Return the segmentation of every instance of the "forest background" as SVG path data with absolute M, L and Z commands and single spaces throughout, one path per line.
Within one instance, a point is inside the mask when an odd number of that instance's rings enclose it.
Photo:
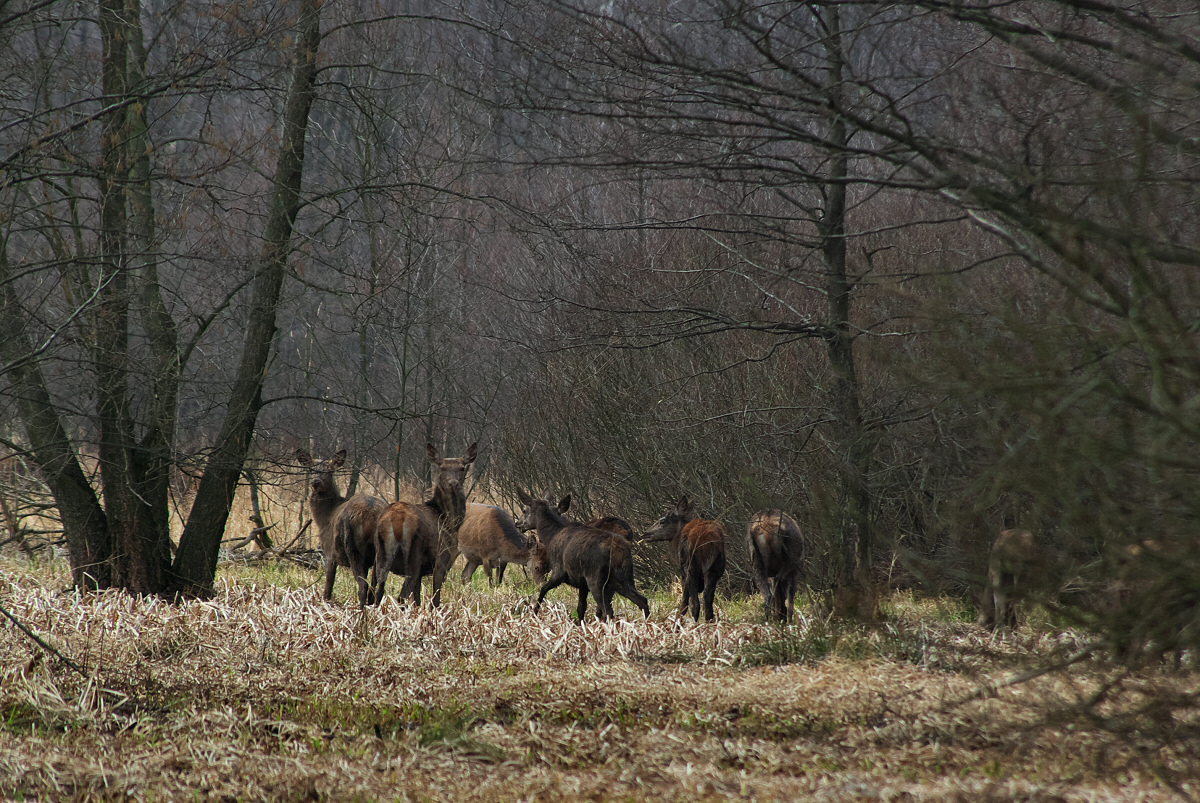
M 425 486 L 424 444 L 483 443 L 475 495 L 510 502 L 518 487 L 574 493 L 580 514 L 618 513 L 643 527 L 685 492 L 736 533 L 752 510 L 777 506 L 794 514 L 822 558 L 811 582 L 867 600 L 878 582 L 963 594 L 982 577 L 989 542 L 1003 525 L 1029 527 L 1073 573 L 1057 603 L 1065 614 L 1097 624 L 1095 595 L 1137 541 L 1194 546 L 1197 505 L 1197 122 L 1200 58 L 1195 7 L 1168 2 L 655 3 L 485 2 L 3 2 L 0 14 L 0 397 L 9 537 L 25 515 L 47 513 L 59 522 L 77 585 L 202 596 L 211 588 L 236 489 L 247 471 L 266 483 L 303 487 L 293 450 L 350 452 L 350 486 L 396 499 L 405 485 Z M 1180 623 L 1196 593 L 1195 549 L 1166 560 L 1137 615 L 1160 649 L 1200 636 Z M 748 587 L 735 537 L 731 585 Z

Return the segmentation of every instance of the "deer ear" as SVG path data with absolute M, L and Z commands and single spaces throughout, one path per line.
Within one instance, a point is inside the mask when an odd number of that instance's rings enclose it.
M 689 496 L 685 495 L 677 502 L 676 508 L 679 512 L 683 512 L 693 507 L 693 504 Z
M 468 448 L 465 457 L 465 462 L 470 463 L 476 459 L 478 452 L 478 442 L 473 442 Z
M 566 513 L 570 507 L 572 500 L 572 495 L 569 493 L 558 502 L 557 508 L 560 513 Z
M 346 458 L 347 452 L 345 449 L 340 449 L 333 457 L 331 461 L 332 468 L 340 468 L 344 463 Z
M 426 451 L 427 459 L 431 462 L 438 462 L 439 458 L 438 455 L 438 451 L 432 443 L 426 443 Z
M 302 466 L 311 467 L 312 463 L 311 455 L 305 450 L 301 448 L 296 448 L 294 454 L 297 460 Z
M 522 489 L 518 488 L 516 493 L 520 502 L 527 507 L 532 507 L 535 500 L 527 493 Z

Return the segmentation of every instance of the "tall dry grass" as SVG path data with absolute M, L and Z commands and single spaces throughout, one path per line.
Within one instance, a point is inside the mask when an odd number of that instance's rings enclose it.
M 286 565 L 223 568 L 214 599 L 176 604 L 112 593 L 86 595 L 67 589 L 63 568 L 0 562 L 0 604 L 86 670 L 78 675 L 4 623 L 0 640 L 0 796 L 6 799 L 549 800 L 613 799 L 906 800 L 970 799 L 1167 800 L 1179 790 L 1196 796 L 1196 757 L 1183 746 L 1164 746 L 1152 754 L 1081 718 L 1046 720 L 1047 710 L 1069 711 L 1113 678 L 1101 665 L 1085 664 L 1010 687 L 1002 682 L 1055 652 L 1076 651 L 1080 636 L 1041 628 L 998 639 L 974 627 L 954 601 L 893 597 L 888 621 L 876 628 L 840 627 L 805 616 L 792 628 L 765 626 L 757 600 L 719 600 L 715 626 L 677 620 L 670 591 L 657 595 L 648 622 L 631 606 L 618 603 L 618 622 L 573 624 L 574 593 L 564 587 L 536 617 L 530 609 L 532 584 L 505 585 L 496 592 L 450 583 L 441 609 L 400 607 L 393 599 L 362 614 L 353 605 L 321 603 L 314 572 Z M 1143 696 L 1195 690 L 1196 675 L 1153 673 L 1136 681 Z M 337 588 L 338 600 L 349 600 L 349 585 Z

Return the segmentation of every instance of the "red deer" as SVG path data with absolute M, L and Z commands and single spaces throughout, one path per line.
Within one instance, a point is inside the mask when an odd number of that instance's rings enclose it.
M 987 579 L 977 624 L 994 629 L 1017 626 L 1016 603 L 1029 593 L 1035 576 L 1040 568 L 1042 557 L 1030 531 L 1021 529 L 1008 529 L 999 533 L 992 547 L 989 555 Z
M 797 524 L 791 517 L 776 508 L 756 512 L 751 516 L 747 529 L 747 549 L 751 556 L 753 579 L 764 600 L 764 615 L 767 621 L 790 622 L 794 617 L 794 600 L 802 577 L 805 554 L 804 540 Z
M 621 518 L 613 516 L 606 516 L 589 521 L 586 526 L 614 533 L 632 543 L 635 537 L 635 533 L 631 525 Z M 550 572 L 549 561 L 544 547 L 537 543 L 535 538 L 534 553 L 528 570 L 540 581 Z M 575 585 L 567 582 L 579 591 L 578 611 L 586 611 L 588 589 L 586 583 Z M 564 515 L 569 508 L 572 500 L 571 494 L 567 494 L 558 502 L 557 510 Z M 544 498 L 551 499 L 548 491 Z M 524 529 L 533 529 L 531 524 Z
M 544 581 L 545 573 L 537 574 L 537 568 L 530 565 L 536 562 L 535 553 L 536 539 L 532 542 L 518 531 L 512 518 L 504 509 L 495 506 L 472 503 L 467 505 L 467 511 L 458 535 L 459 550 L 467 561 L 462 573 L 462 583 L 467 584 L 476 571 L 482 564 L 490 585 L 500 585 L 506 566 L 511 563 L 523 565 L 529 569 L 538 583 Z M 496 572 L 493 584 L 493 568 Z
M 307 451 L 298 448 L 295 453 L 299 463 L 315 472 L 308 501 L 311 516 L 317 527 L 325 570 L 324 600 L 331 601 L 337 566 L 350 568 L 357 582 L 360 607 L 371 601 L 371 590 L 363 569 L 360 573 L 357 567 L 370 566 L 375 557 L 375 532 L 379 517 L 387 504 L 380 498 L 359 493 L 348 499 L 341 495 L 334 479 L 334 472 L 344 464 L 346 451 L 342 449 L 329 459 L 315 462 Z
M 375 557 L 375 601 L 381 602 L 389 572 L 405 575 L 406 579 L 397 598 L 419 604 L 421 578 L 432 573 L 431 597 L 433 606 L 440 606 L 440 590 L 445 577 L 458 553 L 457 535 L 466 513 L 466 501 L 463 486 L 466 474 L 477 455 L 477 443 L 472 443 L 463 458 L 440 458 L 437 450 L 431 443 L 426 446 L 427 457 L 435 468 L 432 497 L 420 505 L 396 501 L 382 512 L 377 530 Z
M 613 594 L 620 594 L 630 600 L 649 616 L 648 601 L 636 589 L 634 585 L 631 542 L 608 531 L 570 522 L 546 499 L 535 499 L 523 491 L 518 491 L 518 497 L 526 508 L 516 526 L 526 529 L 535 529 L 544 554 L 549 576 L 540 590 L 535 607 L 536 613 L 548 591 L 566 583 L 580 590 L 577 619 L 581 623 L 586 613 L 587 592 L 591 593 L 597 604 L 597 617 L 602 621 L 613 617 L 612 600 Z
M 718 521 L 697 518 L 694 503 L 686 496 L 679 500 L 675 507 L 649 528 L 644 535 L 645 541 L 670 541 L 673 560 L 680 572 L 683 590 L 679 610 L 681 618 L 689 609 L 694 620 L 699 621 L 700 607 L 700 595 L 702 590 L 705 621 L 711 622 L 714 618 L 713 603 L 716 586 L 726 569 L 725 529 Z

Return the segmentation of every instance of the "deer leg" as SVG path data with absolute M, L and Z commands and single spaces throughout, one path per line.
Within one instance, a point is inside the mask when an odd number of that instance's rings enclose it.
M 469 584 L 476 570 L 481 565 L 476 558 L 468 558 L 461 574 L 461 581 L 463 585 Z M 484 561 L 485 568 L 485 572 L 488 571 Z
M 498 586 L 502 583 L 504 573 L 508 563 L 505 561 L 500 561 L 496 568 L 496 576 L 495 585 Z
M 547 593 L 565 582 L 567 578 L 565 572 L 555 572 L 548 578 L 539 591 L 538 597 L 533 611 L 538 614 L 541 605 Z
M 433 607 L 439 607 L 441 600 L 441 589 L 445 578 L 458 553 L 456 544 L 452 545 L 446 544 L 439 552 L 435 563 L 431 586 L 431 603 Z
M 715 618 L 714 610 L 713 606 L 717 581 L 716 577 L 710 574 L 706 577 L 706 581 L 704 587 L 703 609 L 706 622 L 712 622 Z
M 332 601 L 332 594 L 335 582 L 336 570 L 336 559 L 332 554 L 326 558 L 325 573 L 325 583 L 323 593 L 323 600 L 328 601 Z
M 615 589 L 617 593 L 634 603 L 638 608 L 642 610 L 644 617 L 649 618 L 649 611 L 648 600 L 642 595 L 630 584 L 622 583 Z

